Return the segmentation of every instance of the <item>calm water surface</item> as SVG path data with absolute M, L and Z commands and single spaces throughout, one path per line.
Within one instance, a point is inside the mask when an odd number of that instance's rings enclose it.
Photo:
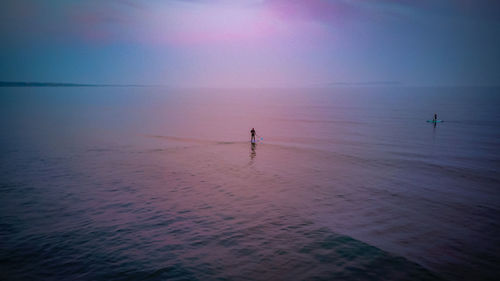
M 84 87 L 52 88 L 0 88 L 0 169 L 0 280 L 495 280 L 499 276 L 500 248 L 500 88 L 404 88 L 264 89 L 196 89 Z M 256 128 L 259 142 L 254 146 L 249 143 L 249 129 Z M 426 122 L 435 113 L 446 122 L 435 125 Z

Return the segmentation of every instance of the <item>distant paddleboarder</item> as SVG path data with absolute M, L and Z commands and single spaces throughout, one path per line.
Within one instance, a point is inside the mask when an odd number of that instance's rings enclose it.
M 250 130 L 251 136 L 251 142 L 254 143 L 255 143 L 255 138 L 256 132 L 254 128 L 252 128 L 251 132 Z
M 433 119 L 429 120 L 426 121 L 429 123 L 434 123 L 435 126 L 436 124 L 437 123 L 441 123 L 445 121 L 438 119 L 437 113 L 435 113 L 433 117 Z

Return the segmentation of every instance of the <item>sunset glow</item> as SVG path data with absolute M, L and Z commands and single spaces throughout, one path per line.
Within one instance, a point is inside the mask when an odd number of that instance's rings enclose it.
M 493 1 L 381 1 L 274 0 L 208 1 L 202 0 L 180 1 L 58 1 L 42 2 L 31 0 L 7 1 L 0 13 L 4 19 L 0 32 L 7 42 L 1 46 L 3 63 L 0 72 L 5 80 L 28 81 L 56 81 L 94 83 L 123 83 L 156 84 L 186 87 L 209 86 L 222 87 L 299 86 L 322 86 L 338 83 L 362 83 L 374 81 L 394 81 L 406 85 L 490 85 L 498 83 L 499 20 L 495 13 L 500 5 Z M 66 67 L 69 63 L 79 67 Z

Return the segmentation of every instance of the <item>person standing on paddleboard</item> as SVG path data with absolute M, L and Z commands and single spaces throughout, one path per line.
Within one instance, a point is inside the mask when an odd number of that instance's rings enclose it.
M 256 132 L 254 128 L 252 128 L 251 132 L 250 130 L 251 136 L 251 142 L 254 143 L 255 143 L 255 138 Z
M 437 113 L 435 113 L 434 116 L 434 120 L 432 121 L 436 122 L 438 120 L 437 117 Z

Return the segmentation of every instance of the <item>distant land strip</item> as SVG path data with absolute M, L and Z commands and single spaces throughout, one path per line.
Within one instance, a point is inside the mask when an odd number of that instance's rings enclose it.
M 73 83 L 66 83 L 44 82 L 16 82 L 0 81 L 0 87 L 148 87 L 148 85 L 126 84 L 127 85 L 119 84 L 95 84 Z
M 327 83 L 327 85 L 332 86 L 362 86 L 389 85 L 401 85 L 401 82 L 397 81 L 368 81 L 364 82 L 335 82 Z

